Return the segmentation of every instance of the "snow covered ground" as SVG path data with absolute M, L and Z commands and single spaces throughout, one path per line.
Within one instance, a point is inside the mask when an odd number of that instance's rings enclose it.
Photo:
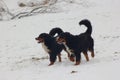
M 120 75 L 119 77 L 120 71 L 120 43 L 119 45 L 120 37 L 120 13 L 119 6 L 120 0 L 104 0 L 100 1 L 96 0 L 75 0 L 75 2 L 74 3 L 70 3 L 62 1 L 56 4 L 57 8 L 58 6 L 62 12 L 54 13 L 49 13 L 41 14 L 34 16 L 8 21 L 1 21 L 0 24 L 0 80 L 54 80 L 120 80 Z M 87 29 L 83 26 L 79 27 L 78 22 L 81 20 L 86 18 L 89 19 L 91 22 L 93 26 L 93 31 L 92 35 L 95 41 L 95 58 L 91 58 L 90 54 L 90 60 L 91 61 L 87 62 L 82 54 L 82 60 L 80 65 L 74 67 L 74 63 L 70 62 L 67 57 L 67 55 L 63 50 L 62 55 L 62 61 L 60 64 L 57 60 L 53 66 L 48 66 L 49 63 L 48 56 L 43 49 L 39 43 L 38 45 L 34 38 L 37 37 L 40 33 L 45 32 L 49 32 L 52 28 L 57 27 L 61 27 L 64 31 L 68 31 L 75 35 L 83 32 Z M 5 1 L 11 11 L 16 9 L 17 0 L 11 0 L 14 3 L 10 3 L 10 0 L 6 0 Z M 31 59 L 35 57 L 36 58 L 40 58 L 40 60 Z

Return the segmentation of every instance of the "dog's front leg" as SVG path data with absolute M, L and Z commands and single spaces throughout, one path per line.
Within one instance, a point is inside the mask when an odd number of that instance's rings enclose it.
M 75 65 L 79 65 L 81 61 L 81 53 L 75 53 L 76 61 Z
M 50 66 L 54 64 L 54 62 L 49 62 L 51 63 L 47 66 Z
M 61 54 L 58 54 L 58 58 L 59 62 L 62 62 L 61 58 Z
M 52 53 L 48 54 L 50 55 L 50 64 L 47 66 L 49 66 L 53 65 L 56 60 L 56 55 Z
M 70 61 L 74 62 L 75 60 L 75 58 L 74 60 L 75 56 L 76 55 L 72 54 L 70 56 Z

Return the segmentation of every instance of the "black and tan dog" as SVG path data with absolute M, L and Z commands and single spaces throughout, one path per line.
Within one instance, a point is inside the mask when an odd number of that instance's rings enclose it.
M 55 38 L 50 35 L 46 33 L 42 33 L 36 38 L 35 39 L 39 42 L 37 43 L 41 43 L 43 48 L 44 48 L 45 51 L 49 54 L 50 58 L 50 62 L 49 66 L 54 64 L 55 60 L 56 62 L 57 55 L 60 63 L 61 61 L 61 52 L 63 48 L 63 46 L 57 43 L 55 39 Z
M 91 56 L 94 57 L 94 41 L 92 37 L 91 38 L 92 28 L 90 21 L 86 19 L 83 20 L 78 23 L 81 25 L 85 25 L 87 27 L 87 31 L 86 32 L 79 35 L 73 35 L 68 32 L 61 33 L 58 37 L 57 40 L 58 44 L 59 43 L 65 44 L 64 45 L 71 54 L 71 59 L 70 57 L 71 61 L 74 60 L 74 56 L 72 55 L 75 55 L 76 61 L 75 65 L 79 65 L 80 64 L 81 56 L 81 52 L 83 52 L 85 56 L 87 61 L 89 61 L 89 58 L 87 53 L 88 49 L 91 53 Z

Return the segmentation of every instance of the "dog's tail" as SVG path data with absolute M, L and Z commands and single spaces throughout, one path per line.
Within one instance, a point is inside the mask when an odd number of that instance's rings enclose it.
M 88 28 L 87 29 L 85 33 L 89 34 L 90 36 L 92 32 L 92 26 L 90 21 L 86 19 L 83 20 L 82 19 L 79 23 L 79 25 L 84 25 Z
M 49 34 L 52 36 L 53 36 L 57 33 L 59 35 L 64 32 L 63 31 L 61 28 L 55 27 L 57 28 L 52 28 L 54 29 L 50 30 Z

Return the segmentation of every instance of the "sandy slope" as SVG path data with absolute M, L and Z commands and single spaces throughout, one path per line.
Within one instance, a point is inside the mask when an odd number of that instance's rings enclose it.
M 118 10 L 119 4 L 119 0 L 112 1 L 114 0 L 106 0 L 100 1 L 92 0 L 88 2 L 88 0 L 84 0 L 87 2 L 81 2 L 78 0 L 75 1 L 77 2 L 73 4 L 63 3 L 58 4 L 56 5 L 62 6 L 64 5 L 64 8 L 62 8 L 63 12 L 59 13 L 50 13 L 42 14 L 17 20 L 7 21 L 0 22 L 0 37 L 1 35 L 0 42 L 0 80 L 41 80 L 39 79 L 46 80 L 119 80 L 120 78 L 119 76 L 120 72 L 119 68 L 120 66 L 120 43 L 119 45 L 120 37 L 120 29 L 119 24 L 120 18 L 119 13 L 120 15 L 120 10 Z M 57 62 L 52 66 L 48 67 L 49 59 L 48 61 L 48 56 L 43 49 L 40 44 L 36 44 L 38 43 L 33 39 L 36 37 L 41 33 L 44 32 L 49 32 L 50 29 L 54 27 L 61 27 L 64 31 L 68 31 L 72 33 L 73 34 L 78 34 L 83 32 L 87 29 L 83 26 L 79 27 L 78 22 L 85 18 L 91 20 L 93 27 L 93 31 L 92 35 L 95 41 L 95 57 L 93 60 L 90 55 L 90 61 L 86 62 L 84 57 L 82 55 L 82 61 L 80 65 L 78 66 L 74 66 L 73 63 L 68 60 L 66 54 L 63 50 L 62 55 L 62 63 Z M 34 57 L 40 58 L 40 60 L 31 59 Z M 71 73 L 74 72 L 76 73 Z

